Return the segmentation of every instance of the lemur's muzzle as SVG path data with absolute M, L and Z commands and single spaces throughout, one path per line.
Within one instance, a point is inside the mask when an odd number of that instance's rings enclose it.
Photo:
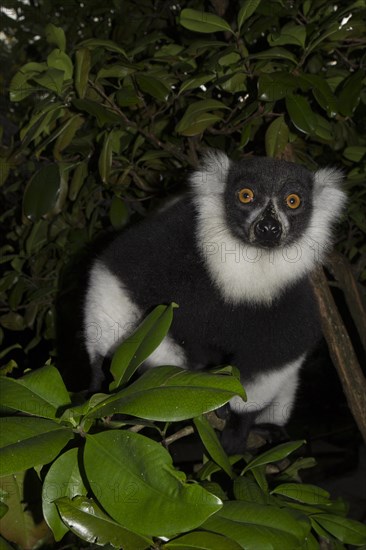
M 267 215 L 256 223 L 254 227 L 254 233 L 257 241 L 261 244 L 268 246 L 274 246 L 278 244 L 281 238 L 282 232 L 282 228 L 281 224 L 278 219 L 271 216 Z

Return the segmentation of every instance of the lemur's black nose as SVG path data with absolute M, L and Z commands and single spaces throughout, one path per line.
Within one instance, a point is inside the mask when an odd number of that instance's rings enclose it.
M 270 216 L 264 218 L 257 222 L 254 228 L 255 234 L 259 241 L 269 241 L 274 243 L 280 239 L 282 232 L 281 225 L 278 220 Z

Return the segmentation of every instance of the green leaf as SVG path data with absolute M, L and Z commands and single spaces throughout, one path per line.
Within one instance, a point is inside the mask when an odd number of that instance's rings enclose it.
M 254 503 L 265 504 L 269 504 L 269 498 L 268 493 L 266 493 L 260 488 L 255 480 L 251 478 L 242 476 L 235 479 L 233 486 L 234 495 L 236 500 L 244 501 Z
M 323 529 L 327 531 L 337 539 L 346 544 L 359 545 L 365 544 L 366 540 L 366 525 L 354 520 L 345 518 L 337 515 L 325 514 L 315 514 L 311 516 Z
M 256 10 L 259 5 L 261 0 L 244 0 L 244 2 L 238 14 L 237 19 L 238 30 L 240 31 L 243 24 Z
M 217 436 L 215 431 L 211 425 L 205 417 L 201 415 L 201 416 L 194 418 L 194 423 L 196 427 L 200 437 L 208 453 L 213 460 L 231 477 L 233 476 L 231 465 L 227 456 Z
M 306 35 L 306 27 L 302 25 L 297 25 L 291 22 L 284 25 L 279 32 L 268 34 L 268 41 L 271 46 L 280 46 L 290 44 L 301 46 L 303 48 L 305 47 Z
M 195 121 L 188 124 L 187 121 L 182 121 L 177 125 L 176 130 L 179 133 L 185 136 L 192 136 L 200 134 L 206 129 L 222 119 L 222 115 L 217 115 L 210 113 L 206 112 L 198 114 L 195 118 Z
M 209 113 L 209 111 L 221 109 L 229 109 L 229 107 L 219 101 L 213 99 L 209 99 L 196 102 L 190 105 L 189 106 L 182 118 L 175 128 L 178 133 L 189 136 L 198 134 L 222 118 L 222 115 L 220 115 Z
M 352 117 L 355 110 L 360 100 L 362 87 L 362 83 L 365 76 L 365 71 L 359 70 L 350 76 L 346 81 L 342 88 L 341 92 L 339 96 L 339 110 L 342 115 Z
M 327 491 L 316 486 L 308 484 L 287 483 L 277 486 L 273 491 L 272 489 L 271 494 L 279 494 L 300 502 L 317 505 L 322 504 L 330 504 L 330 495 Z
M 125 201 L 114 195 L 111 205 L 109 215 L 110 221 L 114 229 L 118 230 L 125 226 L 128 221 L 129 217 L 129 210 L 127 206 Z
M 160 80 L 147 74 L 139 73 L 135 75 L 135 77 L 138 85 L 141 90 L 157 100 L 165 102 L 168 98 L 170 91 L 168 87 Z
M 59 49 L 56 49 L 51 52 L 47 58 L 47 63 L 48 67 L 59 70 L 64 72 L 64 78 L 67 80 L 71 79 L 73 74 L 73 64 L 69 56 L 65 53 Z
M 42 508 L 44 518 L 52 531 L 56 541 L 61 540 L 69 528 L 61 520 L 56 505 L 54 501 L 66 496 L 70 499 L 78 495 L 86 495 L 87 491 L 82 480 L 78 464 L 78 449 L 75 448 L 68 451 L 60 456 L 51 466 L 43 482 L 42 495 Z
M 14 102 L 20 101 L 27 97 L 32 93 L 36 91 L 34 84 L 29 84 L 28 80 L 39 74 L 43 72 L 47 69 L 46 63 L 28 63 L 22 67 L 14 76 L 10 82 L 9 88 L 10 92 L 10 100 Z
M 339 109 L 337 100 L 332 91 L 328 83 L 324 78 L 317 75 L 307 74 L 303 74 L 300 79 L 302 83 L 303 80 L 306 88 L 309 84 L 315 98 L 319 105 L 327 112 L 328 116 L 332 118 L 336 116 Z
M 84 464 L 87 477 L 91 487 L 102 487 L 98 499 L 104 509 L 117 521 L 126 528 L 138 533 L 156 536 L 171 536 L 177 533 L 190 530 L 199 526 L 222 506 L 221 501 L 198 485 L 186 483 L 184 473 L 174 469 L 170 455 L 162 446 L 148 438 L 137 433 L 113 430 L 95 435 L 87 435 L 84 456 Z
M 279 71 L 271 73 L 261 73 L 258 80 L 258 96 L 261 101 L 275 101 L 291 95 L 298 86 L 298 84 L 294 76 L 282 71 Z
M 5 417 L 0 419 L 1 446 L 0 453 L 1 470 L 0 475 L 2 476 L 21 471 L 36 466 L 47 464 L 53 460 L 67 443 L 73 436 L 72 430 L 62 426 L 48 419 L 27 417 Z
M 35 82 L 44 88 L 46 88 L 60 95 L 62 93 L 63 85 L 65 77 L 65 72 L 59 69 L 50 67 L 47 71 L 42 73 L 38 76 L 34 76 L 33 79 Z M 38 89 L 34 87 L 34 91 L 38 91 Z
M 249 59 L 253 58 L 262 59 L 281 59 L 288 60 L 292 62 L 297 65 L 298 61 L 296 56 L 291 52 L 284 48 L 278 47 L 274 47 L 270 49 L 248 55 Z
M 46 214 L 50 213 L 56 205 L 60 192 L 61 184 L 61 180 L 59 168 L 57 164 L 54 163 L 41 167 L 32 177 L 25 188 L 23 200 L 23 211 L 25 216 L 33 222 L 39 220 Z
M 78 496 L 72 499 L 65 497 L 61 498 L 56 501 L 57 508 L 63 521 L 71 531 L 85 541 L 93 544 L 97 544 L 103 546 L 111 545 L 126 550 L 144 550 L 152 547 L 153 543 L 152 539 L 137 534 L 126 529 L 112 520 L 111 518 L 102 511 L 93 499 Z
M 184 91 L 191 90 L 197 88 L 198 88 L 202 85 L 207 83 L 215 78 L 215 75 L 206 74 L 202 74 L 204 75 L 193 77 L 183 81 L 180 88 L 179 93 L 179 95 L 183 93 Z
M 15 412 L 19 411 L 25 413 L 51 419 L 56 419 L 58 410 L 62 407 L 70 404 L 70 398 L 59 372 L 54 366 L 47 365 L 20 378 L 14 379 L 7 377 L 0 377 L 0 384 L 1 406 L 11 410 Z
M 102 127 L 105 125 L 121 123 L 121 117 L 115 112 L 94 101 L 87 99 L 81 99 L 75 98 L 72 102 L 75 108 L 86 112 L 97 118 L 98 126 Z
M 99 418 L 112 415 L 116 413 L 123 413 L 149 420 L 178 421 L 195 417 L 215 409 L 227 403 L 234 395 L 239 395 L 245 398 L 244 390 L 239 380 L 232 376 L 213 374 L 202 372 L 194 372 L 171 366 L 162 366 L 150 369 L 131 385 L 107 399 L 96 407 L 88 414 L 88 418 Z
M 98 164 L 99 173 L 102 181 L 104 184 L 108 184 L 111 170 L 112 166 L 112 151 L 113 147 L 112 142 L 112 132 L 106 132 L 104 138 L 103 146 L 99 157 Z
M 205 522 L 203 528 L 232 538 L 247 550 L 271 550 L 275 549 L 290 550 L 301 547 L 310 533 L 310 524 L 306 517 L 288 510 L 261 504 L 236 501 L 232 502 L 224 502 L 223 508 Z
M 360 162 L 366 153 L 366 147 L 364 146 L 350 146 L 345 148 L 343 152 L 343 156 L 347 159 L 352 161 L 353 162 Z
M 289 139 L 289 129 L 282 115 L 273 121 L 269 126 L 266 132 L 265 137 L 265 147 L 267 156 L 276 158 L 280 158 L 286 147 L 288 143 Z
M 136 67 L 132 66 L 118 64 L 114 64 L 106 67 L 103 67 L 98 71 L 96 79 L 97 80 L 105 78 L 115 78 L 122 79 L 131 74 L 137 71 Z
M 66 39 L 64 31 L 61 27 L 57 27 L 51 23 L 46 26 L 45 33 L 46 39 L 49 44 L 53 44 L 57 46 L 61 51 L 65 52 L 66 46 Z
M 286 97 L 286 105 L 288 113 L 295 127 L 302 132 L 306 134 L 314 134 L 317 126 L 317 122 L 315 114 L 311 109 L 307 101 L 304 97 L 294 94 L 293 95 Z
M 56 159 L 59 160 L 61 159 L 61 152 L 70 145 L 77 131 L 81 128 L 84 123 L 84 119 L 80 114 L 70 117 L 58 130 L 58 136 L 54 146 L 53 152 Z M 55 139 L 56 135 L 52 138 Z
M 172 303 L 168 306 L 161 305 L 156 307 L 143 321 L 133 333 L 126 339 L 122 343 L 117 349 L 113 356 L 110 371 L 115 381 L 110 384 L 110 391 L 126 383 L 141 364 L 160 344 L 167 334 L 173 319 L 173 310 L 178 306 Z
M 267 464 L 281 460 L 285 458 L 290 454 L 300 447 L 304 444 L 303 440 L 299 441 L 295 441 L 281 444 L 265 452 L 251 460 L 244 469 L 243 473 L 255 467 Z
M 190 9 L 182 9 L 179 20 L 180 24 L 184 27 L 195 32 L 206 33 L 222 32 L 227 31 L 234 34 L 229 24 L 225 20 L 218 16 L 207 12 Z
M 100 47 L 110 51 L 116 52 L 122 54 L 127 59 L 127 55 L 124 49 L 114 42 L 110 40 L 107 40 L 90 38 L 90 39 L 85 40 L 80 43 L 79 46 L 83 46 L 91 49 Z
M 89 72 L 90 72 L 91 60 L 90 52 L 88 48 L 82 48 L 77 50 L 75 56 L 76 60 L 75 73 L 75 87 L 78 94 L 79 98 L 84 98 L 88 86 Z
M 242 547 L 233 540 L 228 537 L 213 533 L 205 532 L 195 531 L 182 536 L 181 536 L 164 544 L 164 549 L 185 550 L 195 549 L 200 550 L 240 550 Z

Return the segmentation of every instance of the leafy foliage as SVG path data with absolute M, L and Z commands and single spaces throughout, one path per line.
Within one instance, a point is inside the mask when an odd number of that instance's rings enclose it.
M 3 537 L 25 548 L 49 541 L 49 528 L 57 542 L 70 530 L 87 542 L 130 549 L 155 548 L 207 548 L 219 550 L 245 548 L 318 548 L 318 540 L 328 540 L 337 548 L 365 544 L 365 527 L 347 518 L 346 506 L 318 488 L 299 483 L 298 471 L 312 462 L 301 458 L 274 474 L 266 475 L 267 465 L 280 461 L 299 447 L 301 442 L 286 444 L 256 456 L 227 457 L 205 414 L 228 402 L 233 395 L 245 395 L 233 369 L 226 367 L 210 373 L 189 373 L 173 367 L 160 367 L 131 382 L 136 369 L 168 331 L 174 307 L 158 309 L 117 351 L 111 366 L 112 381 L 109 394 L 71 395 L 52 363 L 15 379 L 7 376 L 20 358 L 24 370 L 28 353 L 35 350 L 43 357 L 55 353 L 56 294 L 62 306 L 83 275 L 74 258 L 84 266 L 84 249 L 102 230 L 119 229 L 147 213 L 156 203 L 181 187 L 189 171 L 198 165 L 200 153 L 208 147 L 223 149 L 233 158 L 254 154 L 298 161 L 312 169 L 329 164 L 343 167 L 351 200 L 338 244 L 351 261 L 360 281 L 365 281 L 365 135 L 364 47 L 365 0 L 331 3 L 325 0 L 263 2 L 259 0 L 209 4 L 195 0 L 183 3 L 119 2 L 40 0 L 29 3 L 18 0 L 4 0 L 0 60 L 12 75 L 1 82 L 10 93 L 0 99 L 10 113 L 1 119 L 0 174 L 2 213 L 0 341 L 6 345 L 0 355 L 3 364 L 1 387 L 2 471 L 0 501 Z M 186 477 L 171 460 L 169 441 L 185 435 L 187 428 L 199 437 L 207 455 L 199 471 Z M 47 522 L 37 524 L 25 506 L 30 476 Z M 163 406 L 156 407 L 156 397 L 164 394 Z M 123 421 L 109 418 L 113 413 L 123 414 Z
M 1 219 L 5 241 L 1 249 L 3 302 L 0 324 L 7 334 L 6 346 L 19 342 L 15 334 L 22 331 L 21 342 L 26 353 L 45 339 L 52 341 L 55 334 L 55 296 L 61 284 L 64 295 L 71 291 L 76 278 L 68 277 L 66 267 L 104 227 L 122 228 L 132 217 L 144 215 L 155 202 L 180 186 L 188 170 L 197 166 L 199 154 L 207 146 L 225 150 L 233 157 L 258 153 L 296 161 L 313 168 L 319 165 L 335 164 L 344 168 L 350 193 L 348 219 L 339 238 L 343 250 L 352 261 L 360 280 L 365 280 L 365 194 L 362 186 L 365 176 L 365 106 L 363 56 L 365 41 L 363 34 L 365 0 L 333 4 L 320 0 L 266 3 L 255 0 L 231 4 L 226 13 L 215 13 L 198 2 L 188 2 L 180 12 L 177 4 L 164 4 L 159 14 L 152 2 L 125 2 L 102 6 L 96 1 L 84 3 L 42 1 L 35 6 L 14 0 L 5 5 L 19 17 L 10 18 L 5 11 L 5 30 L 10 46 L 1 50 L 7 64 L 16 53 L 20 66 L 9 81 L 10 117 L 21 126 L 17 142 L 5 142 L 1 150 L 1 179 L 5 210 Z M 29 45 L 27 60 L 15 37 Z M 22 16 L 37 23 L 30 29 L 23 21 Z M 57 24 L 49 23 L 51 11 Z M 69 16 L 77 10 L 78 18 Z
M 328 492 L 315 486 L 296 482 L 299 470 L 307 465 L 300 458 L 267 478 L 265 466 L 280 462 L 302 446 L 302 441 L 285 443 L 256 456 L 249 453 L 228 458 L 215 432 L 203 414 L 225 404 L 235 395 L 245 396 L 235 370 L 226 367 L 210 372 L 191 373 L 176 367 L 156 367 L 131 383 L 126 373 L 132 373 L 130 366 L 135 357 L 129 353 L 131 344 L 124 342 L 114 356 L 114 388 L 111 394 L 94 394 L 88 398 L 69 394 L 57 370 L 51 364 L 15 380 L 1 375 L 2 415 L 0 419 L 2 437 L 0 449 L 4 535 L 11 541 L 21 543 L 13 523 L 15 510 L 7 508 L 13 485 L 20 472 L 37 470 L 41 481 L 38 490 L 44 517 L 57 542 L 70 530 L 84 541 L 134 550 L 153 548 L 202 548 L 231 550 L 269 547 L 275 549 L 318 548 L 318 537 L 332 542 L 340 548 L 345 544 L 362 545 L 366 538 L 366 526 L 346 517 L 347 507 L 340 501 L 332 501 Z M 174 465 L 168 444 L 188 433 L 176 423 L 182 419 L 192 419 L 198 435 L 207 451 L 207 457 L 196 474 L 187 475 Z M 160 307 L 154 313 L 160 315 L 151 332 L 151 316 L 137 329 L 136 346 L 153 351 L 160 343 L 169 328 Z M 135 405 L 122 417 L 111 417 L 112 410 L 107 405 L 113 403 L 113 413 L 126 413 L 125 403 Z M 157 401 L 164 412 L 156 408 L 156 393 L 162 390 L 166 397 Z M 45 390 L 51 383 L 52 397 L 47 399 Z M 225 489 L 219 485 L 220 474 L 226 479 Z M 21 489 L 18 493 L 19 505 L 24 496 Z M 79 405 L 72 405 L 77 396 Z M 201 393 L 197 400 L 197 387 Z

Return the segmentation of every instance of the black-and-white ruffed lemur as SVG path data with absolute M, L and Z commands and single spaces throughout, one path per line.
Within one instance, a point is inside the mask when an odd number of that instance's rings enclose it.
M 124 231 L 95 259 L 90 272 L 84 311 L 85 343 L 92 365 L 94 390 L 102 384 L 101 362 L 155 305 L 175 302 L 180 306 L 175 312 L 170 333 L 148 360 L 148 367 L 170 364 L 192 369 L 228 364 L 238 366 L 248 398 L 247 402 L 236 396 L 230 402 L 230 413 L 221 439 L 228 453 L 243 452 L 249 430 L 253 424 L 268 423 L 283 426 L 288 419 L 294 403 L 301 364 L 320 338 L 320 328 L 317 307 L 308 276 L 323 259 L 331 244 L 332 224 L 338 220 L 345 203 L 345 195 L 341 188 L 342 173 L 334 169 L 320 169 L 314 173 L 301 166 L 281 160 L 253 157 L 234 162 L 221 152 L 206 154 L 201 170 L 195 172 L 190 179 L 190 191 L 157 214 Z

